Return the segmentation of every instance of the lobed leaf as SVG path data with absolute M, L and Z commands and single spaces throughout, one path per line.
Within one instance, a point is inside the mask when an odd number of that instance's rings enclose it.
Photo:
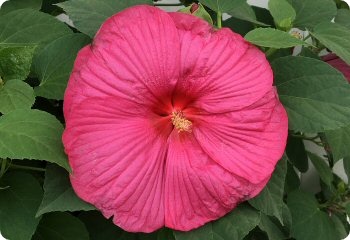
M 272 66 L 275 76 L 275 82 L 279 95 L 280 99 L 288 113 L 289 121 L 289 128 L 292 130 L 313 133 L 336 129 L 348 125 L 350 116 L 350 86 L 342 74 L 324 62 L 312 58 L 288 56 L 288 57 L 279 58 L 272 62 Z
M 0 15 L 2 15 L 15 10 L 26 8 L 28 8 L 36 10 L 40 10 L 42 4 L 42 0 L 7 0 L 9 1 L 5 1 L 1 6 L 0 11 Z
M 32 87 L 31 87 L 26 83 L 22 81 L 17 80 L 13 80 L 5 83 L 2 87 L 0 85 L 0 113 L 4 114 L 9 112 L 13 110 L 22 109 L 30 109 L 34 103 L 35 101 L 34 91 Z
M 245 3 L 247 1 L 243 0 L 199 0 L 202 4 L 208 7 L 214 11 L 216 12 L 227 13 L 231 10 L 236 8 Z
M 287 237 L 280 227 L 280 226 L 275 223 L 267 216 L 263 214 L 261 216 L 261 220 L 258 226 L 263 231 L 268 235 L 269 240 L 278 240 L 287 239 Z
M 335 18 L 335 22 L 338 24 L 348 28 L 349 30 L 350 28 L 350 10 L 346 9 L 339 9 Z
M 240 205 L 230 213 L 215 222 L 211 222 L 197 229 L 188 232 L 184 232 L 174 231 L 175 237 L 176 240 L 204 240 L 202 239 L 211 240 L 241 239 L 243 239 L 249 232 L 259 224 L 260 220 L 260 213 L 248 206 Z
M 45 213 L 57 211 L 85 211 L 94 210 L 95 208 L 91 205 L 85 202 L 78 197 L 75 193 L 70 183 L 68 173 L 63 169 L 55 165 L 48 165 L 46 171 L 45 175 L 44 190 L 44 195 L 36 216 L 39 216 Z
M 45 160 L 59 165 L 69 170 L 69 166 L 67 162 L 67 158 L 64 152 L 61 137 L 63 130 L 62 124 L 53 116 L 46 112 L 35 110 L 21 110 L 10 111 L 9 113 L 0 117 L 0 158 L 23 159 Z
M 311 34 L 316 38 L 329 49 L 343 59 L 346 63 L 350 65 L 350 29 L 336 23 L 324 22 L 316 25 Z
M 293 237 L 299 240 L 308 240 L 312 239 L 323 240 L 338 240 L 340 239 L 337 235 L 334 224 L 328 215 L 324 212 L 319 209 L 318 202 L 311 194 L 303 192 L 300 189 L 289 194 L 287 201 L 288 206 L 291 212 L 293 224 L 291 230 L 292 237 Z
M 322 21 L 329 21 L 329 22 L 333 19 L 337 12 L 337 8 L 335 2 L 332 0 L 289 0 L 296 12 L 296 17 L 294 22 L 294 26 L 300 28 L 304 30 L 306 28 L 311 29 L 315 26 Z
M 21 10 L 12 11 L 4 15 L 0 15 L 0 46 L 6 44 L 30 44 L 28 43 L 37 44 L 42 44 L 53 40 L 67 34 L 71 33 L 69 27 L 52 16 L 32 9 L 19 9 Z
M 282 213 L 283 209 L 283 196 L 285 179 L 287 171 L 287 158 L 285 155 L 278 163 L 272 176 L 268 183 L 261 193 L 256 197 L 248 201 L 252 206 L 260 211 L 265 214 L 270 216 L 274 216 L 282 222 L 283 222 L 283 217 Z
M 35 89 L 36 95 L 50 99 L 62 100 L 73 65 L 78 51 L 84 46 L 90 42 L 90 40 L 86 35 L 80 34 L 69 34 L 59 38 L 46 45 L 34 58 L 33 65 L 34 72 L 39 76 L 40 84 Z
M 346 126 L 338 129 L 326 131 L 325 133 L 327 140 L 327 141 L 331 148 L 332 154 L 334 158 L 335 161 L 339 160 L 347 156 L 350 156 L 350 147 L 349 149 L 350 143 L 350 125 Z
M 33 58 L 36 47 L 36 45 L 15 45 L 11 44 L 7 45 L 5 44 L 0 44 L 0 75 L 4 81 L 17 80 L 25 80 L 29 74 L 32 62 L 32 58 Z
M 227 12 L 228 14 L 235 18 L 249 22 L 260 26 L 269 26 L 269 25 L 261 21 L 257 20 L 257 18 L 256 14 L 253 9 L 249 4 L 245 2 L 246 3 L 241 4 L 238 6 L 232 9 Z M 240 23 L 235 23 L 238 24 Z
M 120 11 L 124 9 L 135 5 L 144 4 L 151 4 L 154 2 L 151 0 L 127 0 L 129 1 L 104 0 L 102 3 L 101 0 L 70 0 L 65 2 L 57 4 L 60 7 L 67 13 L 77 29 L 82 32 L 93 38 L 95 34 L 105 20 Z

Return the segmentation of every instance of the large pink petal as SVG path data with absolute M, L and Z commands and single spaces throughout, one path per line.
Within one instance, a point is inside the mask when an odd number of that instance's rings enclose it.
M 195 100 L 193 105 L 213 113 L 220 113 L 242 108 L 252 104 L 262 97 L 270 90 L 273 80 L 273 74 L 270 66 L 263 52 L 247 42 L 239 35 L 226 28 L 215 30 L 209 26 L 206 22 L 194 16 L 180 13 L 171 13 L 179 33 L 181 44 L 181 72 L 182 74 L 177 86 L 177 91 L 190 96 Z
M 246 180 L 229 172 L 220 166 L 205 153 L 194 138 L 189 136 L 182 137 L 175 131 L 170 136 L 168 153 L 166 167 L 165 194 L 165 225 L 170 228 L 183 231 L 187 231 L 201 226 L 208 222 L 219 218 L 229 212 L 239 203 L 255 196 L 262 190 L 270 176 L 268 176 L 258 184 L 253 184 Z
M 131 100 L 135 102 L 146 104 L 160 105 L 169 99 L 163 100 L 164 95 L 171 95 L 179 75 L 179 42 L 177 30 L 171 17 L 165 12 L 157 8 L 149 6 L 136 6 L 123 11 L 109 18 L 102 26 L 90 47 L 83 49 L 77 59 L 70 82 L 77 82 L 77 84 L 69 84 L 66 95 L 68 96 L 78 92 L 81 98 L 115 96 Z M 81 59 L 88 55 L 88 60 Z
M 243 178 L 252 183 L 257 184 L 263 180 L 272 173 L 277 162 L 281 157 L 285 148 L 288 129 L 288 122 L 286 112 L 276 96 L 273 89 L 260 100 L 254 104 L 240 111 L 214 115 L 200 115 L 193 125 L 193 132 L 200 145 L 209 156 L 218 164 L 232 173 Z
M 172 131 L 171 122 L 167 125 L 163 124 L 163 128 L 159 129 L 155 126 L 156 122 L 152 120 L 152 114 L 141 105 L 136 105 L 132 102 L 114 97 L 102 99 L 92 98 L 82 101 L 70 114 L 64 134 L 63 140 L 73 172 L 71 176 L 71 180 L 74 190 L 81 198 L 97 207 L 107 218 L 114 216 L 113 222 L 127 231 L 134 231 L 151 232 L 164 226 L 164 170 L 167 148 L 167 138 L 155 131 L 165 131 L 164 136 Z

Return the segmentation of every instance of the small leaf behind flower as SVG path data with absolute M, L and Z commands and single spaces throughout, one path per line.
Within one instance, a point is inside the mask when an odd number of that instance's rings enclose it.
M 94 210 L 95 208 L 91 205 L 85 202 L 78 197 L 75 193 L 70 183 L 68 173 L 63 169 L 57 166 L 52 164 L 47 166 L 45 177 L 44 188 L 44 194 L 43 199 L 36 215 L 39 216 L 45 213 L 56 211 L 82 211 Z
M 275 216 L 277 218 L 283 223 L 283 218 L 282 214 L 283 208 L 283 196 L 285 179 L 287 171 L 287 158 L 285 155 L 278 163 L 272 176 L 268 183 L 261 193 L 256 197 L 248 201 L 254 207 L 267 215 L 271 216 Z
M 323 240 L 338 240 L 340 239 L 337 235 L 334 224 L 328 215 L 324 212 L 320 210 L 317 200 L 310 194 L 299 190 L 290 193 L 287 200 L 288 206 L 291 212 L 292 218 L 292 226 L 291 233 L 293 237 L 299 240 L 308 240 L 312 239 Z
M 256 45 L 266 47 L 274 48 L 278 49 L 283 48 L 289 48 L 294 46 L 303 45 L 308 45 L 307 43 L 293 36 L 286 32 L 272 28 L 257 28 L 247 33 L 245 37 L 246 40 Z
M 260 220 L 260 213 L 254 209 L 245 205 L 241 205 L 236 208 L 230 213 L 216 221 L 208 223 L 200 228 L 187 232 L 174 231 L 175 237 L 176 240 L 215 240 L 238 239 L 242 239 L 254 228 L 259 224 Z

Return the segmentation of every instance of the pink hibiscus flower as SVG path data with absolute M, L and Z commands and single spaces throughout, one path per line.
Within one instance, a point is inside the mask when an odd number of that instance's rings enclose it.
M 255 196 L 264 188 L 285 148 L 288 127 L 286 113 L 278 99 L 273 85 L 273 73 L 263 53 L 248 43 L 239 35 L 228 29 L 215 30 L 206 22 L 196 17 L 180 13 L 168 13 L 151 6 L 136 6 L 116 14 L 105 22 L 97 34 L 92 44 L 82 49 L 79 53 L 65 94 L 64 111 L 66 126 L 63 139 L 72 169 L 71 182 L 78 196 L 100 209 L 106 218 L 112 217 L 115 224 L 128 231 L 137 232 L 151 232 L 164 226 L 179 230 L 191 230 L 228 213 L 239 203 Z
M 336 55 L 337 54 L 331 53 L 327 55 L 322 57 L 322 60 L 326 62 L 338 70 L 343 73 L 343 74 L 350 83 L 350 66 Z

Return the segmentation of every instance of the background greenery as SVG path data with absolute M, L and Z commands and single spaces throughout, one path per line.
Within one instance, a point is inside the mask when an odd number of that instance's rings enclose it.
M 127 233 L 114 225 L 90 205 L 77 198 L 68 180 L 69 166 L 60 140 L 64 125 L 62 113 L 62 102 L 64 90 L 77 53 L 83 46 L 89 43 L 104 20 L 119 11 L 137 4 L 164 5 L 163 1 L 141 0 L 118 1 L 113 0 L 11 0 L 3 4 L 0 11 L 0 230 L 3 236 L 11 240 L 81 240 L 102 240 L 117 239 L 162 240 L 166 239 L 187 240 L 266 240 L 296 239 L 301 240 L 339 240 L 348 235 L 350 227 L 346 219 L 350 211 L 349 185 L 333 173 L 333 165 L 343 158 L 345 172 L 350 175 L 350 86 L 342 74 L 318 58 L 321 51 L 332 51 L 350 65 L 350 13 L 348 5 L 344 1 L 336 0 L 269 0 L 269 10 L 249 6 L 245 0 L 199 0 L 203 5 L 193 14 L 203 18 L 217 26 L 228 27 L 244 36 L 247 40 L 260 47 L 266 54 L 273 67 L 276 87 L 289 116 L 289 135 L 286 153 L 277 166 L 271 180 L 259 196 L 242 204 L 226 216 L 191 232 L 179 232 L 164 228 L 152 234 Z M 320 191 L 316 194 L 303 190 L 300 186 L 300 173 L 308 172 L 310 164 L 318 170 Z M 305 140 L 325 149 L 325 156 L 320 156 L 305 150 Z M 75 28 L 57 20 L 55 16 L 64 12 L 69 16 Z M 192 0 L 184 0 L 180 5 L 184 8 L 192 4 Z M 292 28 L 306 30 L 305 34 L 299 36 Z M 225 21 L 221 20 L 222 13 L 228 13 L 231 17 Z

